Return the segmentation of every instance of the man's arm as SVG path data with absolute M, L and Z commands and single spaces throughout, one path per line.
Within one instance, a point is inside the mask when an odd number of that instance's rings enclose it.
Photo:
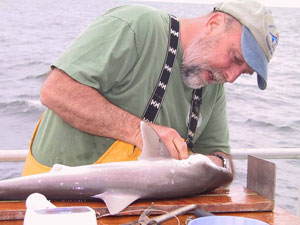
M 103 136 L 116 139 L 130 143 L 142 149 L 142 140 L 140 126 L 141 119 L 111 103 L 95 89 L 78 82 L 62 71 L 56 68 L 54 68 L 50 73 L 42 88 L 40 97 L 43 104 L 52 110 L 67 123 L 80 130 L 94 135 Z M 179 159 L 187 158 L 187 148 L 185 143 L 180 136 L 174 129 L 153 124 L 151 125 L 165 143 L 173 157 Z
M 211 154 L 212 155 L 207 155 L 207 157 L 211 159 L 215 164 L 221 167 L 224 167 L 224 162 L 222 158 L 220 157 L 223 157 L 226 161 L 227 162 L 225 166 L 225 167 L 231 171 L 232 175 L 234 175 L 234 170 L 232 160 L 232 158 L 230 154 L 224 154 L 226 153 L 219 151 L 217 151 Z M 217 156 L 214 155 L 219 155 L 219 157 Z

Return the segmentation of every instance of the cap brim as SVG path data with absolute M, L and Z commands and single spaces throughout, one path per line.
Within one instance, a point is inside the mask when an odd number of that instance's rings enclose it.
M 264 52 L 251 33 L 248 29 L 247 27 L 243 26 L 242 34 L 242 38 L 241 42 L 242 52 L 244 59 L 249 66 L 257 73 L 257 79 L 258 87 L 262 90 L 264 90 L 267 86 L 267 77 L 268 61 L 264 53 Z

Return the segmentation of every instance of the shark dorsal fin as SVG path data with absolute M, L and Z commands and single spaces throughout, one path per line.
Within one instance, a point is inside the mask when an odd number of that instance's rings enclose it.
M 73 170 L 73 168 L 71 167 L 60 164 L 54 164 L 50 171 L 48 171 L 52 173 L 64 171 L 67 170 Z
M 93 196 L 91 197 L 102 199 L 105 203 L 111 215 L 117 214 L 133 202 L 141 197 L 142 196 L 135 194 L 131 194 L 127 192 L 129 191 L 121 192 L 123 191 L 118 192 L 114 191 L 108 191 L 101 194 Z
M 139 160 L 153 160 L 158 159 L 156 160 L 163 159 L 171 159 L 172 157 L 165 144 L 164 143 L 152 127 L 145 122 L 141 121 L 141 130 L 143 141 L 143 147 L 142 152 L 139 158 Z

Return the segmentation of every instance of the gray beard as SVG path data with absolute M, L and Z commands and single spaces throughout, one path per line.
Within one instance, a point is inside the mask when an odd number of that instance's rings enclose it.
M 195 65 L 190 65 L 188 66 L 183 64 L 181 68 L 181 73 L 182 79 L 185 85 L 190 88 L 194 89 L 198 89 L 207 85 L 209 85 L 208 84 L 204 77 L 203 77 L 199 75 L 202 70 L 204 70 L 200 67 Z
M 197 89 L 208 85 L 208 83 L 204 77 L 200 74 L 202 70 L 203 71 L 207 70 L 211 71 L 211 70 L 207 62 L 209 59 L 210 52 L 213 50 L 213 46 L 216 42 L 216 39 L 199 39 L 190 45 L 185 51 L 183 55 L 183 61 L 181 67 L 181 76 L 183 81 L 186 86 L 195 89 Z
M 201 67 L 193 65 L 192 66 L 188 66 L 182 65 L 181 72 L 182 79 L 185 85 L 193 89 L 198 89 L 208 85 L 209 84 L 204 77 L 200 75 L 200 72 L 207 69 L 203 69 Z M 211 84 L 221 84 L 226 82 L 226 79 L 223 73 L 215 71 L 214 73 L 212 70 L 208 69 L 208 70 L 212 71 L 212 74 L 211 75 L 213 79 L 213 81 L 211 81 Z

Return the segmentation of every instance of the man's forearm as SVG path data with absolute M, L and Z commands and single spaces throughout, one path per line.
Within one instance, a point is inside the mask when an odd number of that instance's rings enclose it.
M 137 146 L 138 148 L 142 149 L 143 144 L 140 126 L 141 119 L 130 113 L 111 103 L 96 90 L 88 86 L 81 84 L 59 69 L 55 68 L 50 73 L 41 90 L 41 102 L 56 113 L 63 120 L 79 130 L 95 135 L 107 137 L 127 142 Z M 150 124 L 160 137 L 167 147 L 173 158 L 180 159 L 188 158 L 187 146 L 177 131 L 171 128 L 154 124 Z
M 91 134 L 95 135 L 108 137 L 121 140 L 141 147 L 142 144 L 140 140 L 140 123 L 141 119 L 114 105 L 105 98 L 96 90 L 80 83 L 76 81 L 59 69 L 55 68 L 50 73 L 41 90 L 41 102 L 56 113 L 61 118 L 66 122 L 78 129 Z
M 219 155 L 225 158 L 226 161 L 227 159 L 227 163 L 228 162 L 226 166 L 230 167 L 226 169 L 228 169 L 231 173 L 232 175 L 232 179 L 233 179 L 234 173 L 234 169 L 231 155 L 229 154 L 224 154 L 226 153 L 219 151 L 217 151 L 210 155 L 207 155 L 215 164 L 222 167 L 224 166 L 223 163 L 224 163 L 222 159 L 220 157 L 216 157 L 215 155 Z

